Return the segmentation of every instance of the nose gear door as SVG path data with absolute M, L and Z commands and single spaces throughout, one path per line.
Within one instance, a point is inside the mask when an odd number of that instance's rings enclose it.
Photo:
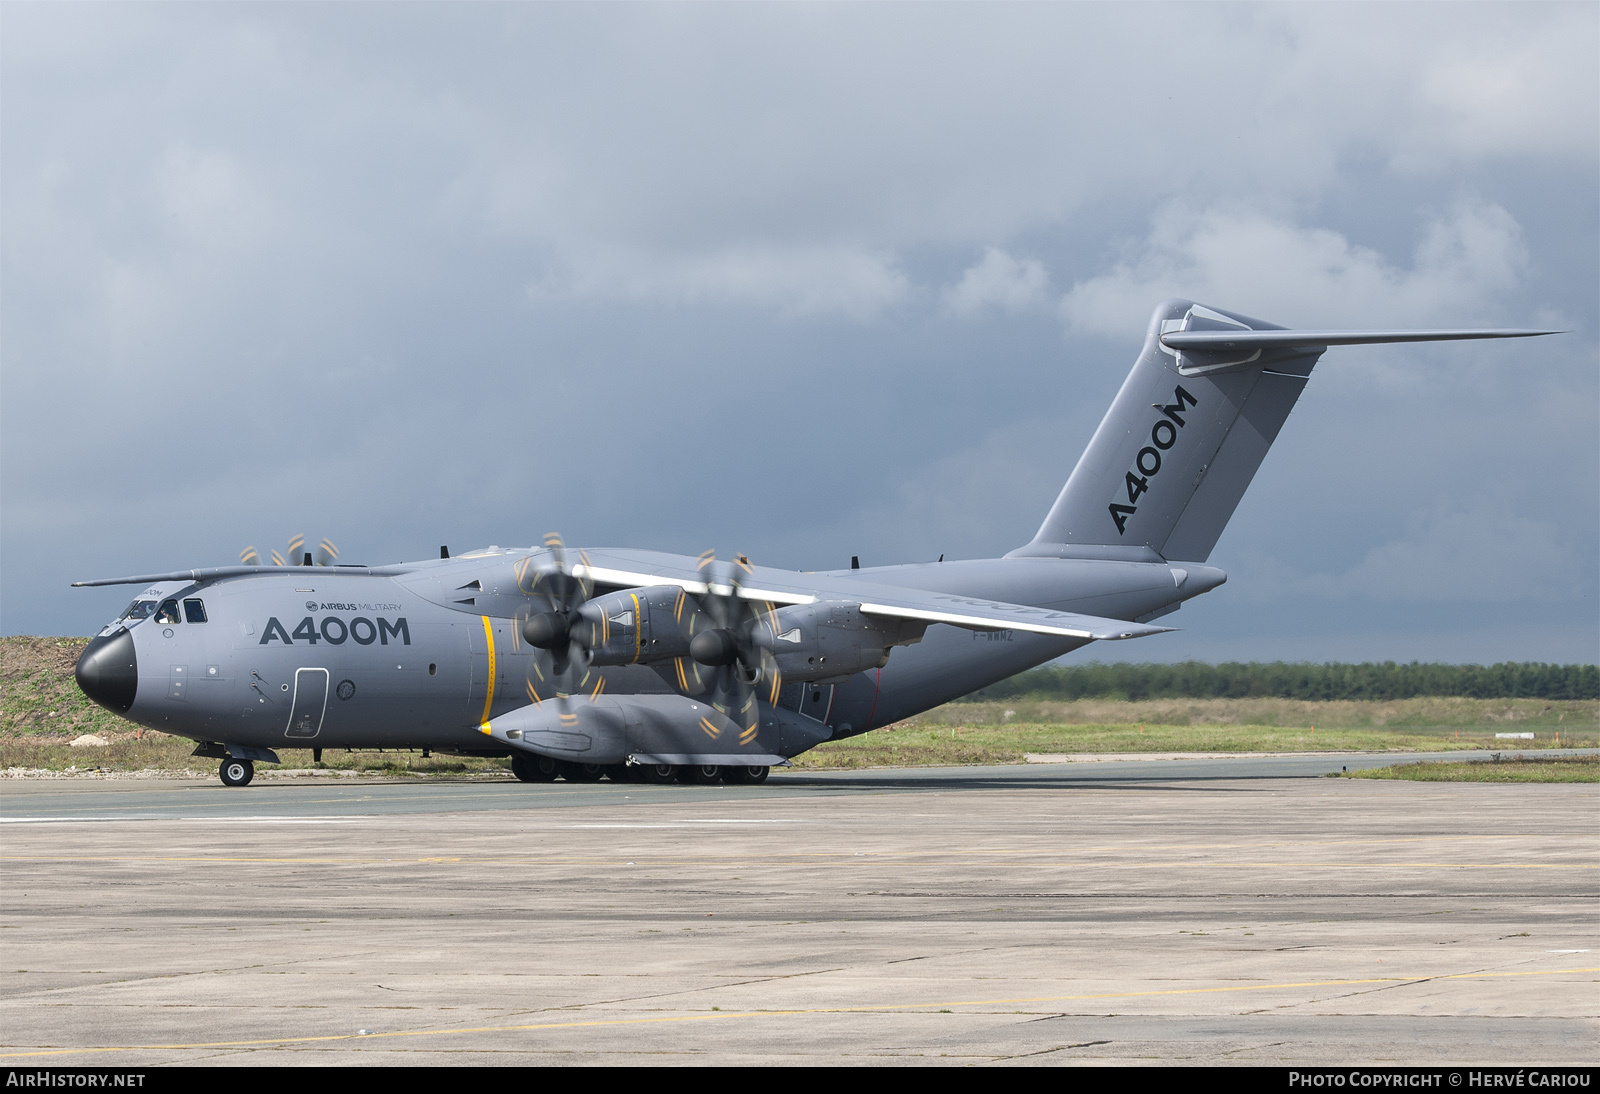
M 285 736 L 293 738 L 314 738 L 319 734 L 326 708 L 329 685 L 329 671 L 325 668 L 301 668 L 296 671 L 293 702 Z

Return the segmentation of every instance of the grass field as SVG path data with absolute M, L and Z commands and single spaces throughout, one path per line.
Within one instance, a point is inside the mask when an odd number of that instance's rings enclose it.
M 794 766 L 804 769 L 1007 763 L 1022 763 L 1026 753 L 1382 751 L 1501 748 L 1595 747 L 1600 741 L 1600 701 L 1482 700 L 1449 697 L 1375 702 L 1260 699 L 1031 701 L 951 703 L 892 727 L 824 745 L 795 759 Z M 216 761 L 189 757 L 192 742 L 147 731 L 139 735 L 130 724 L 86 700 L 71 673 L 86 638 L 0 637 L 0 769 L 214 772 Z M 322 768 L 349 772 L 455 774 L 502 770 L 508 762 L 389 752 L 344 753 L 329 750 Z M 312 767 L 310 750 L 282 749 L 286 769 Z M 69 747 L 71 739 L 90 732 L 110 741 L 104 748 Z M 1533 732 L 1532 741 L 1496 741 L 1495 732 Z
M 1514 758 L 1473 762 L 1420 762 L 1339 774 L 1334 777 L 1420 781 L 1517 783 L 1532 782 L 1600 782 L 1600 757 L 1590 755 L 1541 758 Z
M 1087 723 L 1022 721 L 1020 709 L 1012 720 L 986 721 L 960 717 L 979 704 L 951 704 L 899 725 L 844 740 L 827 742 L 793 761 L 801 767 L 853 767 L 1022 762 L 1026 753 L 1233 752 L 1420 751 L 1493 748 L 1594 747 L 1600 737 L 1592 718 L 1584 728 L 1576 728 L 1574 719 L 1532 729 L 1534 740 L 1497 741 L 1493 734 L 1507 731 L 1503 720 L 1483 724 L 1491 712 L 1478 712 L 1477 719 L 1461 718 L 1463 725 L 1412 724 L 1407 704 L 1423 706 L 1439 700 L 1406 700 L 1395 704 L 1404 725 L 1337 724 L 1362 721 L 1364 713 L 1346 709 L 1357 704 L 1317 703 L 1321 724 L 1284 725 L 1234 721 L 1196 721 L 1179 724 L 1136 721 L 1139 709 L 1151 704 L 1095 704 L 1094 714 L 1105 720 Z M 1187 711 L 1198 717 L 1266 716 L 1252 706 L 1276 704 L 1276 700 L 1206 700 L 1186 702 Z M 1526 719 L 1513 731 L 1530 732 Z

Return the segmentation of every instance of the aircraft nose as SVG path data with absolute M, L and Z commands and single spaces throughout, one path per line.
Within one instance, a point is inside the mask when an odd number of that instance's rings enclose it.
M 79 687 L 92 701 L 119 714 L 126 714 L 133 704 L 137 687 L 137 668 L 134 642 L 128 630 L 119 628 L 113 635 L 97 637 L 86 646 L 77 663 L 75 673 Z

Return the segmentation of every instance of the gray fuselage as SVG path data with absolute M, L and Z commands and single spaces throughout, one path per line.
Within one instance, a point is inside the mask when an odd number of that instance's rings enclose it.
M 195 739 L 263 748 L 425 748 L 443 751 L 494 751 L 481 726 L 533 701 L 527 685 L 534 651 L 520 638 L 519 623 L 530 607 L 515 578 L 518 563 L 541 556 L 537 549 L 497 550 L 407 565 L 394 577 L 320 567 L 151 586 L 134 603 L 180 603 L 176 621 L 159 622 L 155 611 L 108 626 L 107 638 L 125 627 L 137 668 L 137 683 L 124 716 L 144 726 Z M 1017 558 L 936 563 L 812 574 L 756 568 L 749 579 L 765 588 L 803 590 L 825 599 L 856 600 L 884 587 L 928 590 L 1129 620 L 1152 617 L 1222 582 L 1225 575 L 1210 566 L 1161 562 Z M 933 624 L 915 645 L 896 647 L 885 665 L 830 683 L 795 683 L 784 687 L 777 706 L 813 724 L 816 732 L 791 738 L 803 747 L 781 749 L 788 756 L 829 737 L 848 736 L 898 721 L 1083 646 L 1083 639 Z M 634 664 L 599 668 L 606 697 L 675 694 L 671 674 L 660 665 Z M 648 552 L 604 549 L 586 553 L 596 564 L 673 575 L 694 575 L 697 559 Z M 186 620 L 198 599 L 205 622 Z

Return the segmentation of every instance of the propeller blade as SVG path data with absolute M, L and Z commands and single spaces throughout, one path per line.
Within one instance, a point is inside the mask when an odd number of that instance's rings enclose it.
M 764 621 L 771 621 L 772 605 L 744 599 L 741 595 L 742 582 L 754 572 L 746 556 L 738 554 L 733 562 L 719 562 L 711 550 L 701 554 L 698 567 L 708 591 L 698 598 L 704 613 L 691 621 L 690 662 L 704 666 L 711 679 L 710 704 L 738 727 L 740 744 L 754 742 L 759 725 L 758 698 L 775 704 L 781 683 L 775 658 L 757 642 L 756 633 Z M 696 626 L 701 618 L 707 619 L 704 627 Z M 679 668 L 680 683 L 686 674 Z
M 591 648 L 596 637 L 593 627 L 580 612 L 592 594 L 592 582 L 575 575 L 560 534 L 550 533 L 543 538 L 550 561 L 541 564 L 530 558 L 520 563 L 517 573 L 518 589 L 531 599 L 544 598 L 548 608 L 543 612 L 531 609 L 519 627 L 521 638 L 536 650 L 530 661 L 528 692 L 537 703 L 551 697 L 559 703 L 562 722 L 576 721 L 573 700 L 597 698 L 604 688 L 604 676 L 591 670 Z M 587 569 L 587 557 L 580 554 L 579 559 Z
M 253 545 L 245 547 L 239 554 L 239 562 L 244 565 L 264 565 L 269 563 L 275 566 L 311 566 L 332 567 L 339 556 L 338 548 L 331 539 L 323 538 L 314 552 L 305 550 L 306 538 L 304 534 L 297 534 L 291 537 L 284 551 L 270 550 L 267 560 L 263 558 Z

